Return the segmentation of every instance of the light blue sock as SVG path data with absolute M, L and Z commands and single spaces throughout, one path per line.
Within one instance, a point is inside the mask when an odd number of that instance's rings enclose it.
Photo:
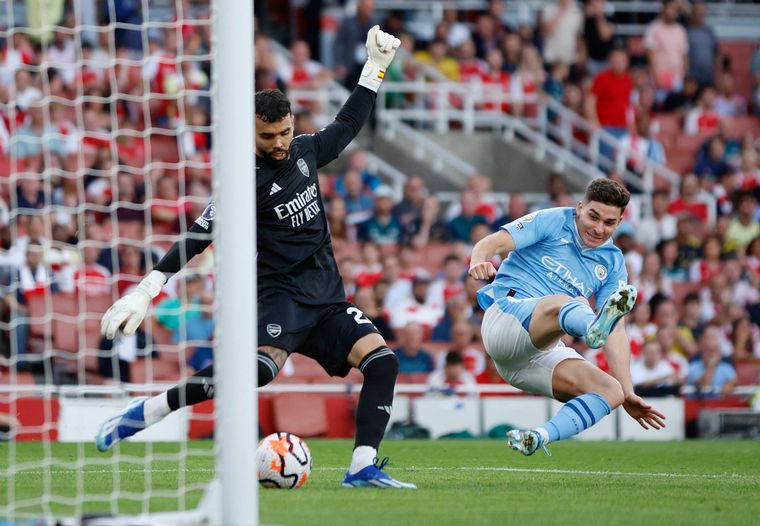
M 596 316 L 594 312 L 585 302 L 578 300 L 571 300 L 562 307 L 559 312 L 558 317 L 559 326 L 565 333 L 578 338 L 582 338 L 586 336 L 587 327 L 593 321 Z
M 549 442 L 566 439 L 579 433 L 595 424 L 611 412 L 611 407 L 605 398 L 598 393 L 590 392 L 574 398 L 569 401 L 559 410 L 555 416 L 536 430 L 544 436 L 545 441 Z

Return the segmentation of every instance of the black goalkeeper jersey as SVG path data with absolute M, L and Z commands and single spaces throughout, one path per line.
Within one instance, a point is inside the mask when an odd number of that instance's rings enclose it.
M 334 160 L 359 132 L 371 112 L 376 96 L 373 91 L 357 86 L 332 123 L 313 135 L 299 135 L 292 140 L 289 159 L 278 167 L 257 157 L 256 175 L 257 199 L 257 255 L 258 293 L 260 298 L 272 293 L 281 292 L 302 303 L 317 305 L 331 303 L 345 299 L 344 289 L 334 256 L 325 213 L 318 182 L 317 169 Z M 169 275 L 177 272 L 184 264 L 210 244 L 216 206 L 212 202 L 191 227 L 187 236 L 175 244 L 156 266 L 157 270 Z M 246 225 L 234 225 L 244 229 Z

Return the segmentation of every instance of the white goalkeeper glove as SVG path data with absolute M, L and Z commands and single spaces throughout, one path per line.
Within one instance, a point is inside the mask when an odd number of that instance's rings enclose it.
M 122 333 L 128 336 L 133 335 L 145 317 L 151 301 L 158 295 L 166 281 L 166 277 L 162 272 L 154 270 L 139 283 L 135 289 L 114 303 L 103 316 L 101 322 L 101 334 L 109 339 L 113 339 L 121 325 L 126 322 Z
M 382 82 L 387 68 L 395 56 L 396 50 L 400 45 L 400 40 L 392 35 L 388 33 L 381 31 L 378 25 L 374 25 L 368 32 L 366 43 L 368 58 L 363 68 L 358 84 L 371 90 L 377 92 Z

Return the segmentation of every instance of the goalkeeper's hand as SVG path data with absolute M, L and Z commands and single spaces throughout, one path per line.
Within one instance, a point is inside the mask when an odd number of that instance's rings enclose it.
M 378 25 L 374 25 L 368 32 L 366 43 L 368 58 L 363 68 L 358 84 L 363 86 L 373 91 L 377 92 L 382 82 L 387 68 L 390 64 L 394 57 L 397 49 L 400 45 L 400 40 L 392 35 L 388 33 L 381 31 Z
M 109 339 L 114 339 L 120 326 L 124 323 L 123 333 L 128 336 L 133 335 L 145 317 L 151 300 L 158 295 L 166 281 L 165 275 L 158 271 L 153 271 L 141 281 L 134 290 L 115 302 L 104 314 L 101 321 L 101 334 Z

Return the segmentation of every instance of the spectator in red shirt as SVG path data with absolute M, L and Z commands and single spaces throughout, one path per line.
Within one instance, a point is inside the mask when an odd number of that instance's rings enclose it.
M 465 370 L 474 376 L 483 372 L 486 366 L 486 354 L 482 349 L 474 345 L 474 324 L 466 319 L 453 324 L 451 330 L 451 345 L 448 350 L 456 352 L 461 355 Z M 444 355 L 439 355 L 436 361 L 436 368 L 441 371 L 444 367 Z
M 500 108 L 504 112 L 508 112 L 510 107 L 509 103 L 504 100 L 510 88 L 510 74 L 506 72 L 502 69 L 503 63 L 502 53 L 497 47 L 489 51 L 486 56 L 486 62 L 487 66 L 486 71 L 481 77 L 484 103 L 483 108 L 489 110 Z
M 710 234 L 703 239 L 701 257 L 692 262 L 689 273 L 690 281 L 706 286 L 713 277 L 723 271 L 723 264 L 721 259 L 722 243 L 720 236 L 716 234 Z
M 371 242 L 366 242 L 362 245 L 361 254 L 361 262 L 356 265 L 355 270 L 356 275 L 355 277 L 357 286 L 362 287 L 372 287 L 381 279 L 383 272 L 383 267 L 381 261 L 381 252 L 378 244 Z
M 610 54 L 609 58 L 610 68 L 602 72 L 594 79 L 588 99 L 587 106 L 588 117 L 594 123 L 617 137 L 621 137 L 626 133 L 631 115 L 631 96 L 633 89 L 633 82 L 628 72 L 629 61 L 625 49 L 615 48 Z
M 510 85 L 510 93 L 519 99 L 513 106 L 515 114 L 525 117 L 536 117 L 537 111 L 537 104 L 536 99 L 546 79 L 546 75 L 540 53 L 535 46 L 525 46 L 522 50 L 521 62 L 516 72 L 512 75 L 512 79 Z
M 686 213 L 690 214 L 698 219 L 704 224 L 708 222 L 709 211 L 707 202 L 700 197 L 700 190 L 699 181 L 696 175 L 692 174 L 685 174 L 682 179 L 680 187 L 680 196 L 669 204 L 668 209 L 668 213 L 675 215 Z
M 154 201 L 151 207 L 151 211 L 153 231 L 156 234 L 175 234 L 179 233 L 181 219 L 190 209 L 191 203 L 180 197 L 177 181 L 168 175 L 162 175 L 158 179 L 155 185 Z
M 466 268 L 461 258 L 454 254 L 450 254 L 443 260 L 443 273 L 439 278 L 432 282 L 428 293 L 429 297 L 434 304 L 440 305 L 442 311 L 450 299 L 456 296 L 463 296 L 465 292 L 463 279 L 466 272 Z
M 498 371 L 494 362 L 490 357 L 486 357 L 486 366 L 485 370 L 476 376 L 475 380 L 477 384 L 493 385 L 498 384 L 502 384 L 507 385 L 507 383 Z M 482 393 L 481 396 L 498 396 L 500 393 Z
M 101 248 L 93 245 L 88 245 L 83 248 L 83 264 L 74 272 L 73 277 L 76 293 L 80 295 L 89 296 L 110 295 L 112 291 L 111 286 L 111 274 L 109 270 L 98 263 L 101 253 Z
M 443 370 L 437 370 L 429 375 L 427 384 L 431 394 L 447 396 L 451 396 L 456 394 L 456 389 L 461 386 L 468 392 L 474 386 L 475 380 L 473 376 L 466 371 L 463 357 L 457 351 L 450 351 L 445 356 L 445 362 Z
M 115 276 L 119 295 L 123 296 L 127 291 L 140 282 L 145 273 L 145 269 L 141 251 L 138 247 L 130 244 L 124 244 L 119 247 L 118 252 L 118 272 Z
M 483 75 L 487 72 L 488 68 L 485 62 L 476 56 L 476 49 L 472 40 L 466 38 L 459 46 L 457 51 L 459 66 L 459 74 L 460 82 L 464 83 L 475 82 L 479 81 Z
M 684 131 L 690 135 L 701 135 L 714 133 L 718 131 L 720 115 L 715 108 L 716 89 L 711 86 L 704 86 L 699 96 L 697 107 L 690 111 L 687 115 L 684 124 Z

